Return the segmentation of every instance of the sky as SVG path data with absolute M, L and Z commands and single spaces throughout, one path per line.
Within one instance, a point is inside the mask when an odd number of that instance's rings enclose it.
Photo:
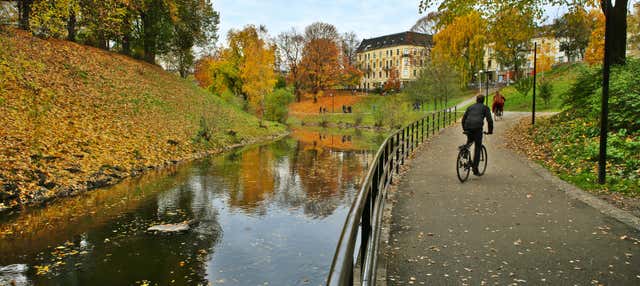
M 309 24 L 319 21 L 335 25 L 340 33 L 352 31 L 356 33 L 359 39 L 375 37 L 409 30 L 421 16 L 418 12 L 418 0 L 296 0 L 273 0 L 269 1 L 259 0 L 213 0 L 214 9 L 220 13 L 219 43 L 226 43 L 225 36 L 230 28 L 239 29 L 249 24 L 260 25 L 266 25 L 269 34 L 274 36 L 293 27 L 301 31 Z M 562 11 L 555 7 L 547 7 L 547 17 L 555 17 L 562 15 Z
M 230 28 L 240 29 L 249 24 L 260 25 L 265 25 L 270 35 L 275 36 L 294 27 L 300 31 L 313 22 L 321 21 L 335 25 L 340 33 L 353 31 L 357 34 L 359 39 L 370 38 L 401 32 L 408 31 L 421 16 L 418 12 L 418 0 L 281 0 L 212 0 L 214 9 L 220 13 L 219 45 L 226 43 L 226 35 Z M 549 6 L 545 8 L 546 23 L 551 23 L 554 18 L 559 18 L 567 9 Z M 630 5 L 640 0 L 630 0 Z
M 301 31 L 309 24 L 319 21 L 335 25 L 340 33 L 354 31 L 360 39 L 374 37 L 409 30 L 419 17 L 417 0 L 392 1 L 388 0 L 338 0 L 334 1 L 328 0 L 273 0 L 269 1 L 259 0 L 213 0 L 214 9 L 220 13 L 220 21 L 219 38 L 223 43 L 229 28 L 239 29 L 248 24 L 258 25 L 262 24 L 266 26 L 270 35 L 275 36 L 281 32 L 289 30 L 294 27 Z

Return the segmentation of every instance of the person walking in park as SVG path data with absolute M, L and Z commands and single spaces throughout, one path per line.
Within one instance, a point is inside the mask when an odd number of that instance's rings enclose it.
M 504 105 L 506 100 L 504 96 L 497 91 L 493 99 L 492 107 L 492 111 L 495 115 L 497 113 L 501 115 L 504 109 Z
M 467 135 L 467 143 L 461 147 L 467 146 L 473 143 L 474 145 L 474 157 L 472 170 L 474 175 L 478 175 L 478 163 L 480 159 L 480 155 L 482 143 L 484 122 L 486 118 L 488 125 L 488 134 L 493 134 L 493 121 L 491 113 L 488 107 L 483 104 L 484 100 L 484 96 L 479 94 L 476 98 L 476 103 L 467 108 L 462 119 L 462 125 L 464 133 Z

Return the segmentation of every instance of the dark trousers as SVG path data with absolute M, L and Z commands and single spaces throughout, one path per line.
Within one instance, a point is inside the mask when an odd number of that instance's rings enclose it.
M 467 146 L 474 142 L 474 150 L 473 169 L 476 170 L 478 169 L 478 165 L 479 163 L 481 150 L 483 134 L 483 130 L 481 129 L 470 129 L 472 130 L 467 130 Z

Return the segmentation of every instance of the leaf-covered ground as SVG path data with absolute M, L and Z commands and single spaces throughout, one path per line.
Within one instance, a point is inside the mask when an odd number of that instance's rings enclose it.
M 591 191 L 600 197 L 624 209 L 632 211 L 635 215 L 640 215 L 640 137 L 636 134 L 629 134 L 622 132 L 613 132 L 609 135 L 607 155 L 607 184 L 601 186 L 597 182 L 599 142 L 599 123 L 588 121 L 583 118 L 575 118 L 565 112 L 549 118 L 540 118 L 536 120 L 536 128 L 531 128 L 530 119 L 523 119 L 507 133 L 508 145 L 526 155 L 534 161 L 539 162 L 565 180 L 570 182 L 585 190 Z
M 126 177 L 137 174 L 144 170 L 220 151 L 230 146 L 249 143 L 287 132 L 283 126 L 270 123 L 261 128 L 256 118 L 228 105 L 222 100 L 197 87 L 194 83 L 184 80 L 157 67 L 128 57 L 61 40 L 42 40 L 20 30 L 0 29 L 0 139 L 0 210 L 69 194 L 115 183 Z

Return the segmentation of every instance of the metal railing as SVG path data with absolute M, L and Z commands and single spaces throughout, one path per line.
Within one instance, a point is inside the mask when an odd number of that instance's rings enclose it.
M 387 187 L 392 183 L 393 172 L 398 173 L 408 155 L 431 134 L 431 137 L 442 128 L 453 123 L 457 120 L 457 106 L 429 114 L 422 118 L 396 131 L 385 139 L 379 148 L 347 216 L 334 256 L 327 282 L 328 286 L 353 285 L 354 281 L 358 281 L 363 285 L 376 285 L 376 276 L 378 248 L 381 231 L 381 223 Z M 358 241 L 358 234 L 360 234 L 358 253 L 356 258 L 356 245 Z M 359 274 L 353 270 L 360 268 Z

